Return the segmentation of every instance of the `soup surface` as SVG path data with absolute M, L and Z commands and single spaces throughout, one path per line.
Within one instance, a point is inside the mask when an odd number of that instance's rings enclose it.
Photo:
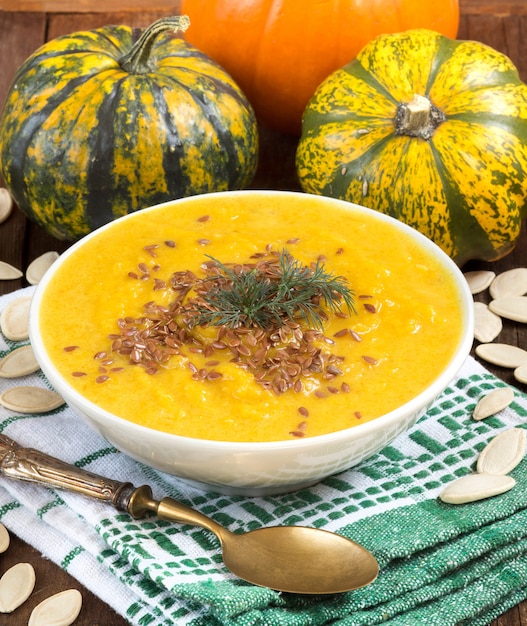
M 139 212 L 103 230 L 67 258 L 47 286 L 41 307 L 41 333 L 47 350 L 58 369 L 77 391 L 114 414 L 152 428 L 195 438 L 234 441 L 272 441 L 313 436 L 345 429 L 380 416 L 417 396 L 450 361 L 461 334 L 462 314 L 454 280 L 423 246 L 375 215 L 341 208 L 322 208 L 316 198 L 243 196 L 216 196 Z M 315 298 L 322 312 L 322 326 L 296 315 L 269 328 L 209 322 L 192 323 L 173 302 L 191 302 L 200 286 L 217 287 L 217 277 L 254 270 L 255 264 L 263 264 L 270 276 L 284 257 L 310 275 L 318 268 L 326 279 L 335 279 L 348 286 L 354 298 L 351 310 L 341 298 L 334 308 Z

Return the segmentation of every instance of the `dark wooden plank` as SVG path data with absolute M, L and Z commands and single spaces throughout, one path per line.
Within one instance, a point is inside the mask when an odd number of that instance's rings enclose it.
M 63 0 L 0 0 L 0 10 L 23 12 L 66 13 L 103 13 L 125 11 L 128 13 L 139 12 L 143 12 L 146 6 L 152 11 L 173 11 L 179 8 L 179 4 L 178 0 L 150 0 L 146 2 L 143 0 Z
M 527 14 L 527 3 L 522 0 L 459 0 L 461 14 L 481 15 L 486 14 L 495 16 L 522 15 Z
M 175 0 L 171 9 L 157 10 L 150 10 L 152 9 L 131 12 L 126 10 L 108 12 L 94 12 L 83 14 L 74 13 L 52 14 L 48 15 L 48 39 L 50 40 L 61 35 L 89 29 L 99 28 L 108 25 L 124 25 L 143 28 L 149 25 L 161 17 L 178 14 L 179 2 Z

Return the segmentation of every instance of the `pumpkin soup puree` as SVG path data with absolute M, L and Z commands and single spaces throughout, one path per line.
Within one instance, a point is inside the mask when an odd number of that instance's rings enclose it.
M 235 441 L 272 441 L 311 436 L 337 431 L 371 420 L 410 400 L 426 387 L 451 358 L 461 335 L 462 314 L 454 282 L 422 246 L 371 213 L 371 217 L 336 207 L 321 214 L 317 199 L 304 196 L 299 207 L 295 197 L 221 197 L 221 193 L 181 207 L 167 205 L 135 213 L 105 228 L 66 258 L 47 286 L 41 305 L 41 336 L 52 360 L 77 391 L 112 413 L 151 428 L 195 438 Z M 200 289 L 217 287 L 219 278 L 263 263 L 270 277 L 285 257 L 302 272 L 324 271 L 323 280 L 333 279 L 352 290 L 353 308 L 348 307 L 341 296 L 336 307 L 315 299 L 323 310 L 320 326 L 308 324 L 301 316 L 276 322 L 273 330 L 214 323 L 190 323 L 193 299 Z M 174 302 L 190 302 L 185 314 Z

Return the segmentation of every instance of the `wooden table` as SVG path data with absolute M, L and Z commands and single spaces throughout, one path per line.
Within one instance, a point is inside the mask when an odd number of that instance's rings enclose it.
M 43 42 L 65 33 L 112 24 L 127 24 L 133 26 L 145 26 L 164 15 L 176 14 L 179 6 L 178 0 L 150 0 L 147 4 L 141 0 L 79 0 L 75 2 L 67 0 L 0 0 L 0 58 L 3 62 L 0 77 L 0 104 L 4 101 L 7 90 L 17 67 Z M 527 49 L 524 41 L 527 30 L 527 2 L 520 0 L 513 2 L 505 0 L 460 0 L 461 14 L 459 38 L 482 41 L 507 54 L 518 67 L 523 80 L 527 82 Z M 52 594 L 70 587 L 78 588 L 83 594 L 83 608 L 75 626 L 124 626 L 127 622 L 65 572 L 44 558 L 34 549 L 13 535 L 9 551 L 2 555 L 0 572 L 21 561 L 28 561 L 35 567 L 37 582 L 33 597 L 12 615 L 2 617 L 2 624 L 17 626 L 27 622 L 30 611 L 37 602 Z M 0 259 L 24 270 L 32 259 L 49 250 L 63 251 L 68 245 L 52 238 L 16 210 L 6 222 L 0 226 Z M 252 187 L 298 190 L 294 167 L 295 138 L 262 130 L 262 145 L 259 168 Z M 525 227 L 516 250 L 504 259 L 493 264 L 472 262 L 464 269 L 491 269 L 498 273 L 514 267 L 527 266 L 527 235 Z M 527 626 L 527 600 L 493 622 L 491 626 Z M 527 348 L 527 333 L 521 325 L 507 322 L 498 340 Z M 26 283 L 21 279 L 13 281 L 0 281 L 0 294 L 23 287 Z M 488 368 L 508 382 L 514 383 L 511 372 L 500 368 Z

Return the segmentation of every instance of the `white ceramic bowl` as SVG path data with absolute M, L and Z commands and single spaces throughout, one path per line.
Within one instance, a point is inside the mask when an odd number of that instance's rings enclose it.
M 316 483 L 327 477 L 352 467 L 374 454 L 415 423 L 459 371 L 471 348 L 473 337 L 473 300 L 463 275 L 452 261 L 436 245 L 416 231 L 389 217 L 375 213 L 381 219 L 391 222 L 396 237 L 398 232 L 405 231 L 419 240 L 432 256 L 439 260 L 444 272 L 452 277 L 458 289 L 463 318 L 463 330 L 452 358 L 429 386 L 404 405 L 374 420 L 334 433 L 289 441 L 254 443 L 227 442 L 195 439 L 169 434 L 138 425 L 104 410 L 78 393 L 60 373 L 48 355 L 39 330 L 39 309 L 48 284 L 65 259 L 79 247 L 87 245 L 98 231 L 89 235 L 67 250 L 54 264 L 40 283 L 33 299 L 30 318 L 30 337 L 37 359 L 50 382 L 72 408 L 92 427 L 119 450 L 144 463 L 157 469 L 179 477 L 199 487 L 230 494 L 253 495 L 265 495 L 288 492 Z M 350 211 L 372 213 L 370 209 L 320 196 L 321 212 L 326 205 L 337 204 L 346 206 Z M 289 192 L 244 191 L 225 194 L 264 194 L 270 203 L 275 195 Z M 176 210 L 182 210 L 182 203 L 199 201 L 199 196 L 172 202 Z M 125 224 L 128 216 L 102 227 L 107 228 L 119 223 Z M 156 211 L 155 206 L 145 211 Z

